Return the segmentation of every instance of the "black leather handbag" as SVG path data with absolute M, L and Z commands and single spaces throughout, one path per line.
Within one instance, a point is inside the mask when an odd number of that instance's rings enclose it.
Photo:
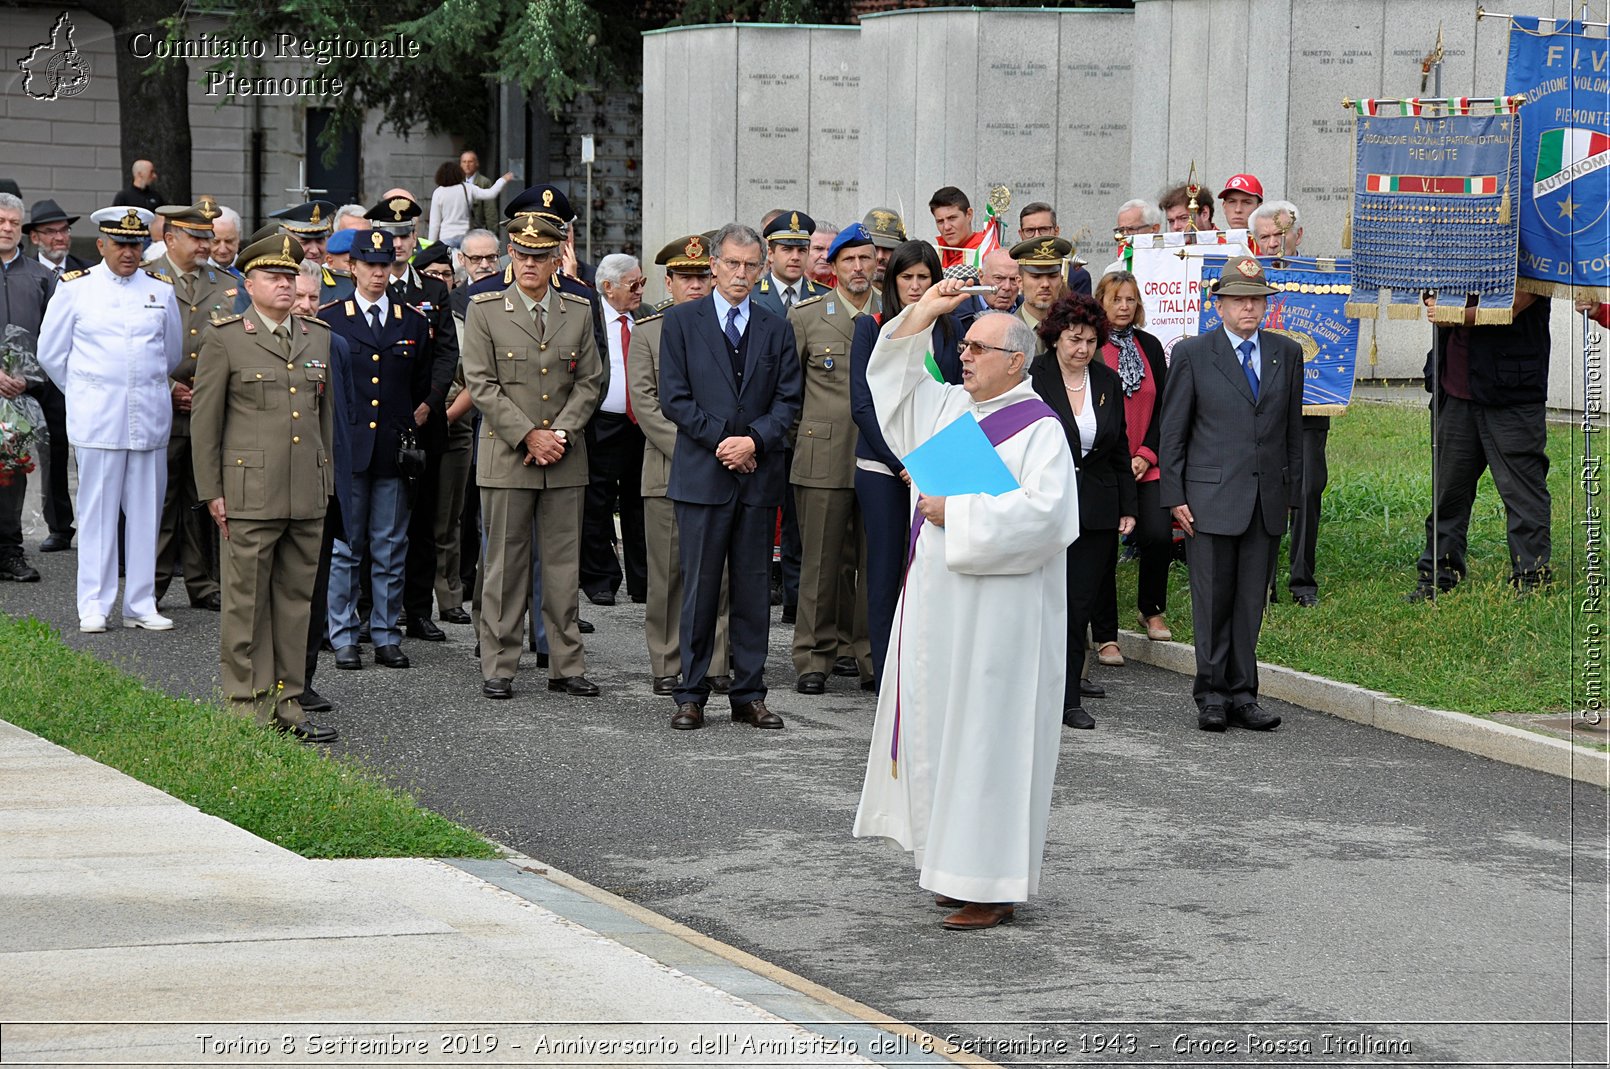
M 397 463 L 400 474 L 406 478 L 415 479 L 422 477 L 426 470 L 426 452 L 419 444 L 413 427 L 405 427 L 399 434 L 397 457 Z

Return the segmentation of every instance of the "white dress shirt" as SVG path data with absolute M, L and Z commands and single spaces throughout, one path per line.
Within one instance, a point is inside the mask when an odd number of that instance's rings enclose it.
M 625 363 L 626 353 L 622 350 L 621 323 L 625 319 L 629 330 L 635 330 L 635 320 L 631 314 L 617 311 L 611 307 L 606 302 L 604 306 L 610 310 L 605 320 L 605 332 L 608 344 L 608 357 L 610 364 L 610 374 L 608 391 L 600 407 L 603 411 L 623 416 L 626 412 L 627 398 L 627 380 Z

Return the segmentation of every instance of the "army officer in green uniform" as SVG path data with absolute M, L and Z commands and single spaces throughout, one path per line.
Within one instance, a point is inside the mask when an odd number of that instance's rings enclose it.
M 226 696 L 240 707 L 254 706 L 258 721 L 313 742 L 333 742 L 336 731 L 310 722 L 298 703 L 303 691 L 311 591 L 315 581 L 326 508 L 334 483 L 328 444 L 333 438 L 327 391 L 331 343 L 329 328 L 319 319 L 291 315 L 296 275 L 304 254 L 295 237 L 270 236 L 243 249 L 239 261 L 253 305 L 242 314 L 219 321 L 206 332 L 197 369 L 191 421 L 191 442 L 197 489 L 221 535 L 221 686 Z
M 565 234 L 546 216 L 533 212 L 516 215 L 508 225 L 513 284 L 502 290 L 474 295 L 463 329 L 462 364 L 466 387 L 484 423 L 478 446 L 476 477 L 481 490 L 485 553 L 479 626 L 484 696 L 509 699 L 522 645 L 523 620 L 531 589 L 531 524 L 535 516 L 542 574 L 542 612 L 550 646 L 549 689 L 580 696 L 596 696 L 599 688 L 587 679 L 579 628 L 578 599 L 582 495 L 589 478 L 583 430 L 600 400 L 604 372 L 594 335 L 591 302 L 552 286 Z

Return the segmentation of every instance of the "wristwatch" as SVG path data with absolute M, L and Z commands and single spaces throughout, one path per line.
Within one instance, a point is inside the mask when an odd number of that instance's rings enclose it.
M 553 434 L 564 444 L 568 445 L 567 432 L 561 429 L 553 431 Z

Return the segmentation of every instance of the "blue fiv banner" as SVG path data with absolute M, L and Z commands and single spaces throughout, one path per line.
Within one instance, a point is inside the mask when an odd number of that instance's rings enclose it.
M 1547 295 L 1567 296 L 1569 287 L 1610 288 L 1610 100 L 1610 40 L 1583 36 L 1583 24 L 1516 16 L 1511 21 L 1506 93 L 1522 96 L 1521 167 L 1527 189 L 1520 199 L 1520 275 L 1529 282 L 1524 288 Z
M 1383 302 L 1390 318 L 1420 318 L 1423 293 L 1437 293 L 1438 312 L 1462 322 L 1468 296 L 1477 296 L 1477 322 L 1509 322 L 1516 287 L 1518 226 L 1511 204 L 1521 194 L 1518 119 L 1503 101 L 1485 103 L 1486 114 L 1461 114 L 1461 105 L 1409 100 L 1357 102 L 1368 107 L 1358 118 L 1352 252 L 1355 299 L 1348 310 L 1359 317 L 1374 317 Z M 1385 114 L 1390 104 L 1398 113 Z
M 1291 257 L 1275 262 L 1262 259 L 1268 284 L 1282 292 L 1271 295 L 1262 328 L 1287 336 L 1298 343 L 1303 352 L 1304 408 L 1305 414 L 1334 414 L 1344 411 L 1350 401 L 1354 383 L 1359 323 L 1345 311 L 1351 295 L 1352 264 L 1346 259 L 1324 261 Z M 1206 295 L 1226 264 L 1227 257 L 1211 257 L 1204 259 L 1202 277 L 1203 302 L 1198 333 L 1202 335 L 1221 328 L 1222 322 L 1215 305 Z

